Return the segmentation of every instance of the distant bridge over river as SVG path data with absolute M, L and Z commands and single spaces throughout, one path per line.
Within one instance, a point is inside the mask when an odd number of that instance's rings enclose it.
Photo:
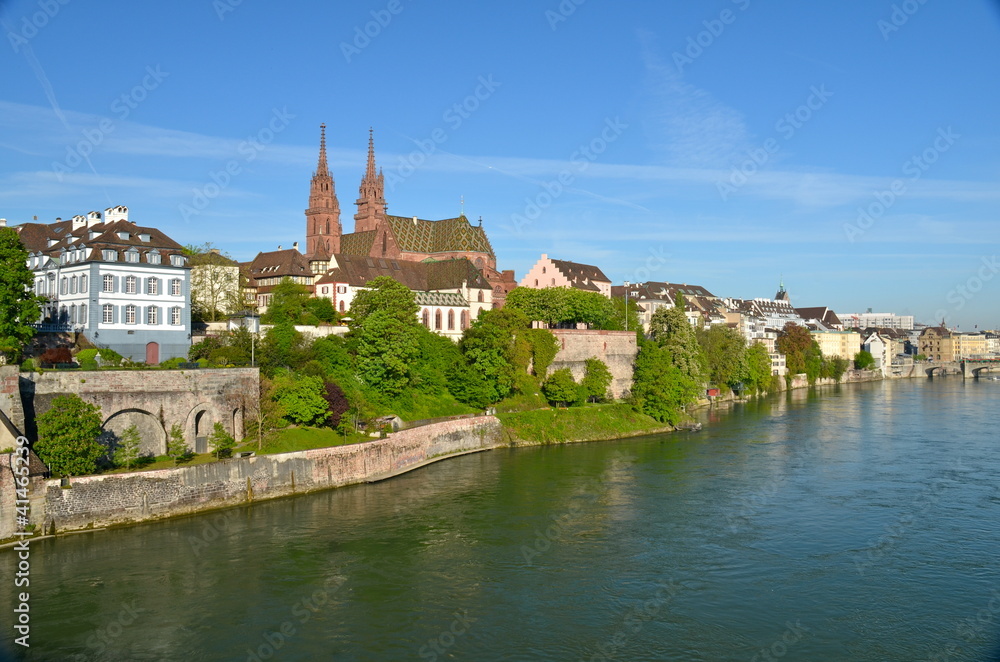
M 1000 358 L 996 359 L 969 359 L 956 362 L 929 363 L 922 366 L 928 377 L 932 378 L 936 375 L 955 374 L 961 374 L 964 379 L 978 379 L 983 372 L 1000 371 Z

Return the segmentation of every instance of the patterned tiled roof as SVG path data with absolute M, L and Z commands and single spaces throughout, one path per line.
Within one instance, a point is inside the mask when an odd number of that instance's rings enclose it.
M 385 218 L 392 231 L 400 250 L 427 254 L 460 251 L 479 252 L 494 256 L 494 252 L 482 226 L 473 226 L 465 216 L 448 219 L 433 221 L 396 216 L 386 215 Z
M 467 306 L 468 302 L 461 295 L 454 293 L 430 292 L 416 292 L 415 297 L 415 304 L 422 306 Z
M 357 232 L 342 235 L 341 239 L 340 250 L 341 254 L 354 255 L 370 255 L 374 243 L 376 232 L 372 230 L 370 231 Z

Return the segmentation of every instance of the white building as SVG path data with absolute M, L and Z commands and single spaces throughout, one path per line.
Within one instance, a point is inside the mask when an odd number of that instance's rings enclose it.
M 893 313 L 873 313 L 871 309 L 864 313 L 851 313 L 838 315 L 846 327 L 863 329 L 870 328 L 882 328 L 908 330 L 914 329 L 914 316 L 900 316 Z
M 119 205 L 102 213 L 96 211 L 48 224 L 33 222 L 14 227 L 29 253 L 28 265 L 35 275 L 35 293 L 46 298 L 40 331 L 79 331 L 98 347 L 109 347 L 129 359 L 154 364 L 173 357 L 186 357 L 190 344 L 190 281 L 187 260 L 180 245 L 155 228 L 140 227 L 128 220 L 128 208 Z
M 465 258 L 421 263 L 341 254 L 331 256 L 330 270 L 316 280 L 314 287 L 315 296 L 330 299 L 337 312 L 349 314 L 353 298 L 372 280 L 380 276 L 390 277 L 413 291 L 419 309 L 417 315 L 422 324 L 429 329 L 457 341 L 464 331 L 482 312 L 493 308 L 493 288 L 473 263 Z
M 891 349 L 892 345 L 891 341 L 885 339 L 877 332 L 873 332 L 862 342 L 862 349 L 869 352 L 873 357 L 875 362 L 874 367 L 881 370 L 885 373 L 890 365 L 893 355 Z

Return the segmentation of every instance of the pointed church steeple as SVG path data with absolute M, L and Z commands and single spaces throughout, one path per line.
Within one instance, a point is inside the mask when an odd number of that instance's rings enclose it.
M 370 127 L 368 151 L 368 157 L 365 174 L 359 188 L 359 197 L 356 203 L 358 210 L 355 216 L 355 232 L 374 230 L 379 221 L 384 217 L 386 206 L 384 194 L 384 176 L 381 170 L 376 172 L 373 135 L 373 131 Z
M 313 176 L 310 188 L 309 207 L 305 212 L 307 225 L 306 232 L 306 255 L 312 257 L 327 257 L 332 254 L 340 252 L 341 225 L 339 203 L 336 196 L 334 181 L 328 169 L 325 134 L 325 124 L 321 124 L 320 145 L 317 168 Z

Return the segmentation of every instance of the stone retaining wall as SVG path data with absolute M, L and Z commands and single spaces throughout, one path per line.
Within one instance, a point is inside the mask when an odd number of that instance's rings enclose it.
M 33 479 L 31 489 L 34 501 L 30 520 L 48 530 L 53 523 L 58 532 L 163 518 L 251 501 L 313 491 L 386 478 L 450 456 L 492 448 L 502 444 L 501 423 L 494 417 L 483 417 L 445 422 L 394 433 L 386 439 L 351 445 L 222 461 L 209 464 L 163 470 L 72 478 L 72 488 L 61 488 L 59 480 Z M 0 540 L 11 537 L 14 531 L 13 488 L 7 455 L 0 458 Z

